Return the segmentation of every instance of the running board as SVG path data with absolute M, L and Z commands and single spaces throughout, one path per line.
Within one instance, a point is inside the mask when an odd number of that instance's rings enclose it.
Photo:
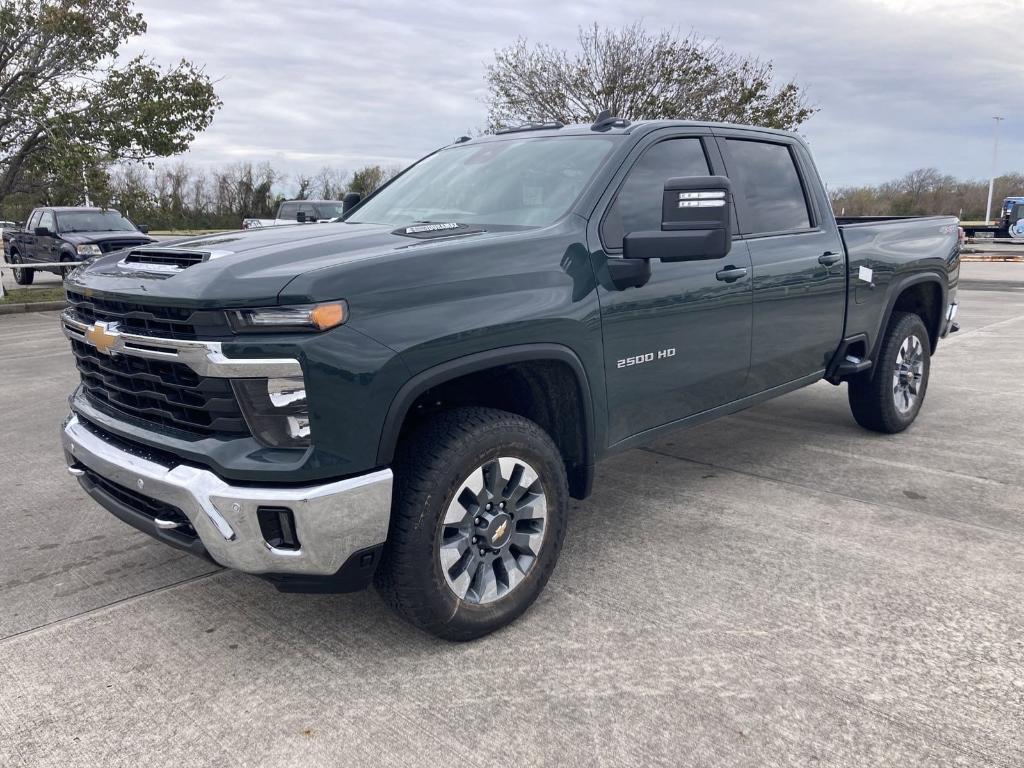
M 871 369 L 873 365 L 872 360 L 850 352 L 851 349 L 858 351 L 865 350 L 868 346 L 866 334 L 858 334 L 855 336 L 844 339 L 827 370 L 824 379 L 837 386 L 841 382 Z
M 836 378 L 840 379 L 852 376 L 861 373 L 870 369 L 873 364 L 871 360 L 856 357 L 851 355 L 843 359 L 836 367 L 832 374 Z

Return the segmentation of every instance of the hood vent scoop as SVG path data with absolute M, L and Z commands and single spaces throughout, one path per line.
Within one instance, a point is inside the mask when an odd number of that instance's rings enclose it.
M 139 248 L 133 250 L 121 260 L 121 264 L 130 268 L 135 267 L 144 271 L 177 272 L 210 259 L 210 252 L 184 249 L 166 248 Z

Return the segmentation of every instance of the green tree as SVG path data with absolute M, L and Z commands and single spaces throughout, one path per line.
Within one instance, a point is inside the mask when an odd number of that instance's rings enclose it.
M 603 29 L 596 24 L 579 30 L 577 50 L 572 52 L 541 44 L 530 46 L 523 37 L 509 47 L 495 51 L 495 59 L 486 72 L 489 131 L 529 120 L 553 120 L 565 123 L 591 122 L 605 108 L 614 115 L 629 119 L 685 119 L 744 123 L 792 130 L 807 120 L 817 109 L 807 104 L 804 90 L 793 81 L 775 85 L 773 63 L 732 53 L 693 33 L 683 37 L 674 29 L 651 34 L 638 22 L 620 29 Z
M 12 192 L 27 191 L 26 185 L 48 185 L 55 179 L 80 179 L 83 169 L 118 160 L 142 160 L 181 153 L 209 123 L 220 104 L 210 80 L 198 66 L 184 60 L 166 69 L 141 56 L 121 62 L 116 49 L 127 40 L 145 33 L 147 25 L 130 0 L 5 0 L 0 7 L 0 200 Z
M 356 192 L 365 197 L 381 186 L 400 172 L 399 168 L 384 168 L 378 165 L 370 165 L 356 170 L 348 184 L 347 192 Z
M 957 215 L 966 220 L 984 220 L 988 186 L 988 180 L 961 180 L 932 168 L 913 170 L 902 177 L 877 185 L 838 188 L 831 193 L 833 209 L 839 214 L 850 216 L 877 215 Z M 994 207 L 1000 203 L 1004 197 L 1024 194 L 1024 174 L 1012 173 L 998 177 L 995 184 Z

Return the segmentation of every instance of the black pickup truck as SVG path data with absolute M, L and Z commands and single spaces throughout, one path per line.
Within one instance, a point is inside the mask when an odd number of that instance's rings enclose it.
M 21 230 L 4 229 L 2 234 L 4 253 L 8 262 L 12 264 L 50 263 L 59 265 L 42 269 L 66 276 L 73 267 L 58 264 L 78 262 L 114 251 L 155 242 L 154 238 L 147 237 L 148 227 L 137 227 L 115 210 L 83 207 L 44 207 L 34 209 Z M 18 285 L 31 285 L 37 269 L 21 269 L 14 267 L 12 271 Z
M 174 547 L 265 578 L 284 591 L 346 591 L 371 583 L 407 620 L 442 637 L 469 640 L 505 625 L 526 610 L 551 576 L 566 531 L 568 498 L 587 498 L 598 461 L 610 454 L 820 381 L 846 383 L 854 419 L 868 429 L 895 434 L 912 424 L 925 399 L 931 354 L 956 324 L 959 247 L 957 219 L 946 217 L 845 224 L 836 220 L 806 145 L 794 134 L 737 126 L 608 118 L 586 126 L 525 128 L 458 142 L 429 155 L 331 224 L 219 234 L 100 258 L 68 278 L 69 307 L 61 321 L 81 376 L 62 435 L 70 471 L 93 498 L 117 517 Z

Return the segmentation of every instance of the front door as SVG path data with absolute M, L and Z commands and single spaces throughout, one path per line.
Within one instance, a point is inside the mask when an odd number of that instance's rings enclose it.
M 57 245 L 57 239 L 55 236 L 57 226 L 55 214 L 51 211 L 44 211 L 39 221 L 38 226 L 42 228 L 46 228 L 50 234 L 43 236 L 37 237 L 36 242 L 34 255 L 36 260 L 40 262 L 55 262 L 59 261 L 59 255 Z
M 23 233 L 19 236 L 20 256 L 23 261 L 40 261 L 43 259 L 37 257 L 37 238 L 34 231 L 38 225 L 43 212 L 37 210 L 32 213 Z
M 723 259 L 667 263 L 653 260 L 651 278 L 643 287 L 620 290 L 604 285 L 598 286 L 604 342 L 610 445 L 647 430 L 699 413 L 739 398 L 744 390 L 749 362 L 751 331 L 751 288 L 749 256 L 744 242 L 736 242 L 730 254 Z M 675 177 L 702 176 L 720 172 L 721 159 L 710 135 L 667 135 L 660 131 L 635 150 L 630 168 L 614 187 L 599 225 L 600 247 L 594 251 L 595 267 L 600 275 L 605 259 L 621 258 L 623 236 L 629 232 L 660 230 L 665 180 Z M 746 269 L 748 274 L 737 277 L 737 270 Z

